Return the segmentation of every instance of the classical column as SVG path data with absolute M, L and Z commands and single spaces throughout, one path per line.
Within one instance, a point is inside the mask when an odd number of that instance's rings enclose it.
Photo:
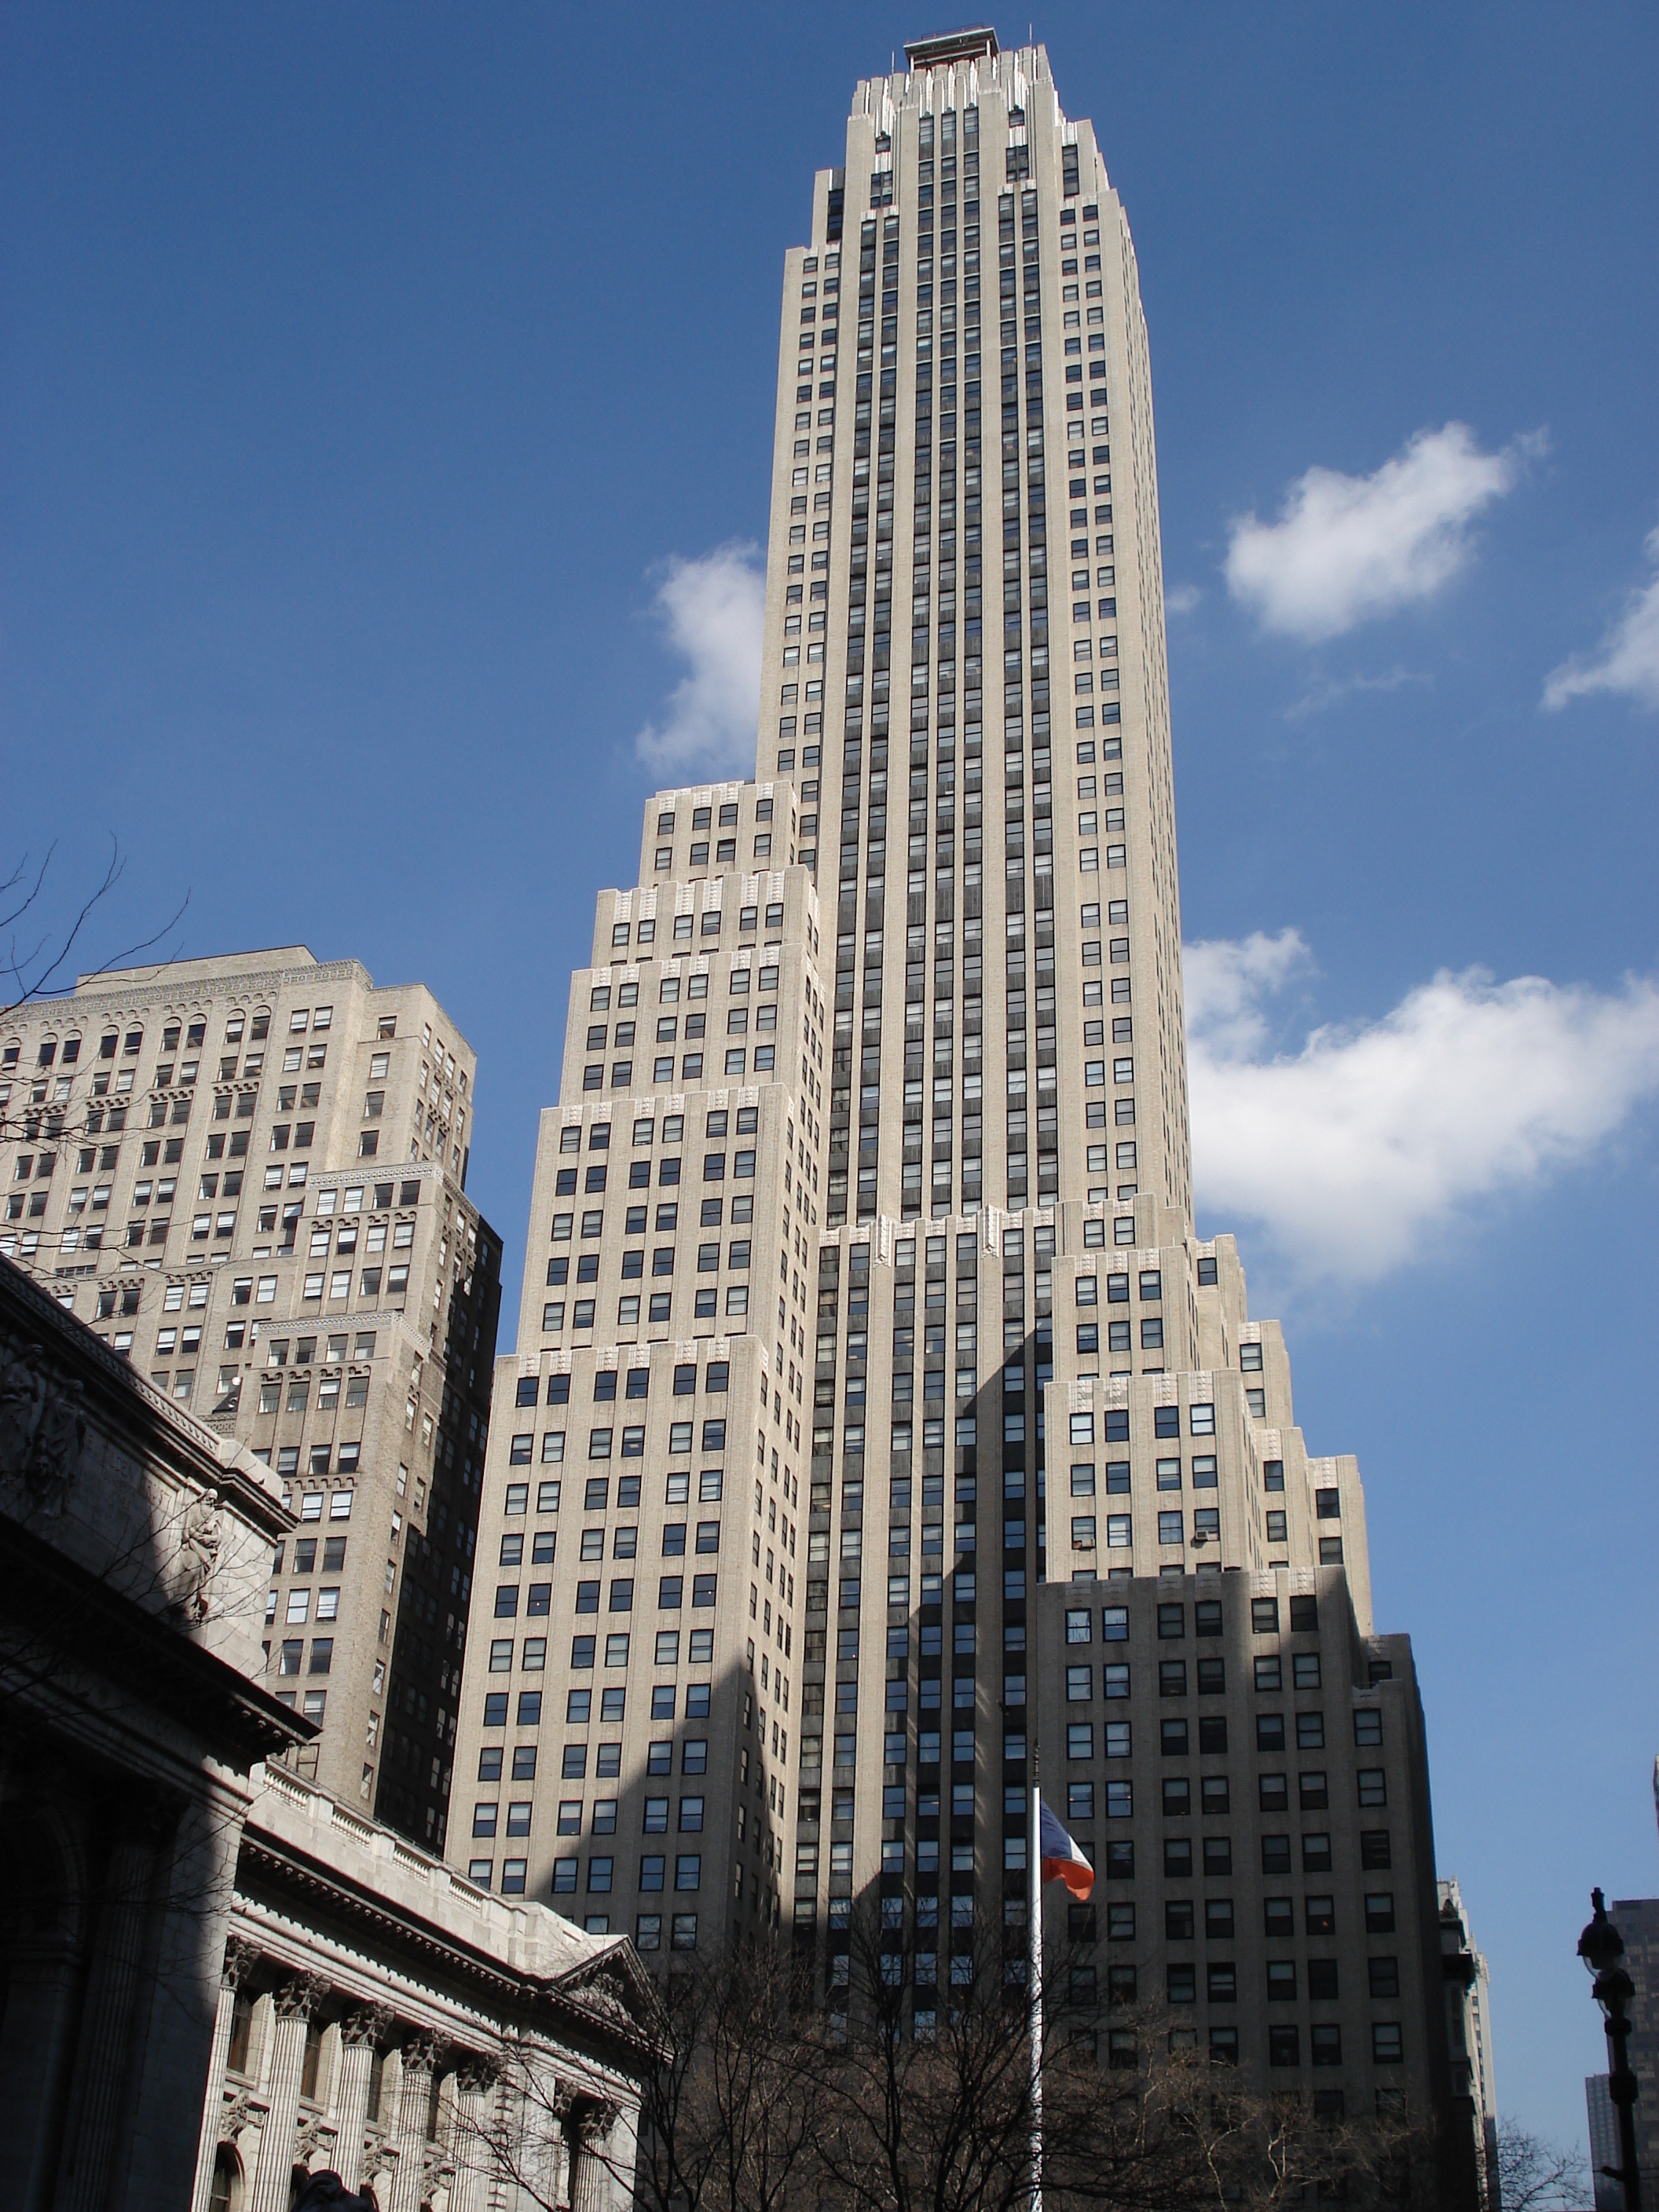
M 608 2212 L 611 2199 L 611 2171 L 608 2155 L 610 2130 L 617 2114 L 615 2106 L 606 2104 L 588 2104 L 577 2109 L 569 2189 L 570 2212 Z
M 221 1974 L 191 2203 L 191 2212 L 207 2212 L 217 2149 L 222 2102 L 222 2088 L 239 1987 L 259 1954 L 250 1945 L 234 1936 L 227 1943 Z
M 392 2015 L 384 2007 L 362 2008 L 341 2021 L 338 2085 L 334 2099 L 337 2130 L 335 2165 L 345 2189 L 355 2193 L 361 2186 L 370 2083 L 375 2048 L 387 2039 L 392 2026 Z M 195 2212 L 205 2212 L 205 2206 L 195 2208 Z
M 10 1902 L 15 1914 L 14 1946 L 8 1959 L 9 1999 L 0 2027 L 0 2142 L 5 2146 L 9 2187 L 21 2205 L 51 2202 L 57 2164 L 57 2129 L 73 2063 L 80 2014 L 80 1989 L 91 1910 L 78 1851 L 64 1847 L 42 1820 L 25 1818 L 15 1796 L 5 1807 L 14 1856 Z
M 540 2206 L 567 2205 L 570 2203 L 570 2122 L 573 2098 L 570 2084 L 560 2075 L 555 2053 L 546 2045 L 526 2040 L 515 2046 L 512 2077 L 501 2083 L 502 2121 L 512 2172 L 520 2187 L 520 2197 Z
M 266 2087 L 268 2105 L 262 2133 L 249 2212 L 287 2212 L 295 2148 L 295 2138 L 308 2021 L 327 1990 L 327 1984 L 319 1977 L 301 1976 L 289 1982 L 275 1993 L 273 2005 L 272 2051 Z
M 484 2212 L 488 2203 L 490 2177 L 495 2166 L 492 2124 L 497 2081 L 492 2069 L 481 2062 L 468 2063 L 458 2074 L 453 2149 L 455 2172 L 449 2196 L 449 2212 Z
M 612 2203 L 634 2204 L 638 2166 L 639 2106 L 629 2104 L 618 2106 L 609 2130 L 605 2158 L 612 2185 Z
M 149 1916 L 159 1828 L 156 1819 L 142 1809 L 126 1815 L 126 1832 L 112 1849 L 106 1866 L 103 1901 L 94 1940 L 92 1966 L 82 2015 L 82 2037 L 55 2203 L 64 2212 L 92 2212 L 102 2204 L 124 2148 L 115 2142 L 131 2051 L 131 2014 Z
M 402 2045 L 396 2138 L 398 2154 L 389 2212 L 420 2212 L 423 2164 L 432 2082 L 439 2049 L 435 2037 L 416 2034 Z

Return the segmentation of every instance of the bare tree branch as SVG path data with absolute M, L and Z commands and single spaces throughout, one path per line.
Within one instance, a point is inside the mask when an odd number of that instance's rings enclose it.
M 794 2207 L 835 2207 L 835 2212 L 1024 2212 L 1032 2183 L 1031 2009 L 1024 1974 L 1024 1928 L 982 1917 L 970 1928 L 904 1925 L 873 1899 L 851 1917 L 846 1949 L 830 1958 L 827 1985 L 815 2004 L 796 1961 L 761 1942 L 673 1964 L 665 1990 L 666 2044 L 645 2081 L 636 2166 L 615 2176 L 647 2212 L 794 2212 Z M 1052 2002 L 1042 2024 L 1041 2184 L 1049 2212 L 1285 2212 L 1318 2203 L 1422 2212 L 1466 2212 L 1442 2165 L 1436 2129 L 1405 2107 L 1358 2118 L 1312 2106 L 1297 2094 L 1263 2097 L 1241 2089 L 1234 2069 L 1197 2045 L 1178 2009 Z M 551 2177 L 538 2168 L 522 2118 L 538 2094 L 532 2073 L 504 2051 L 499 2070 L 513 2086 L 490 2134 L 492 2155 L 541 2212 L 556 2212 Z M 1060 1956 L 1046 1970 L 1053 1991 L 1092 1986 Z M 1522 2197 L 1518 2212 L 1556 2212 L 1554 2199 Z
M 54 839 L 31 879 L 27 855 L 24 855 L 0 885 L 0 898 L 21 894 L 0 918 L 0 933 L 7 936 L 6 949 L 0 961 L 0 1019 L 26 1004 L 54 994 L 63 972 L 93 915 L 119 884 L 127 866 L 117 838 L 111 833 L 111 853 L 100 882 L 87 894 L 65 932 L 47 924 L 27 946 L 19 945 L 18 927 L 36 913 L 58 844 Z M 191 895 L 188 889 L 170 919 L 148 937 L 110 956 L 86 972 L 92 976 L 122 968 L 156 945 L 173 930 L 188 908 Z M 157 972 L 177 957 L 176 951 L 157 965 Z
M 1504 2212 L 1566 2212 L 1583 2203 L 1586 2183 L 1584 2162 L 1576 2148 L 1565 2148 L 1525 2130 L 1518 2121 L 1511 2118 L 1499 2121 L 1498 2131 L 1498 2191 Z
M 712 1958 L 677 1961 L 665 1988 L 665 2044 L 644 2080 L 637 2156 L 623 2172 L 615 2167 L 615 2154 L 599 2141 L 583 2148 L 612 2169 L 635 2203 L 656 2212 L 787 2212 L 812 2200 L 830 2054 L 811 2016 L 799 2014 L 789 1960 L 769 1943 L 745 1941 Z M 556 2123 L 568 2136 L 572 2118 L 557 2101 L 561 2088 L 526 2049 L 504 2045 L 495 2056 L 502 2090 L 481 2128 L 496 2166 L 540 2212 L 559 2212 L 558 2175 L 537 2148 Z

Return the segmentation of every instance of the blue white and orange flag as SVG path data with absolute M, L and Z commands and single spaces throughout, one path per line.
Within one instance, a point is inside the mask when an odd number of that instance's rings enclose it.
M 1039 1798 L 1041 1878 L 1044 1883 L 1059 1879 L 1080 1902 L 1091 1896 L 1095 1881 L 1094 1871 L 1074 1840 L 1068 1835 L 1045 1801 Z

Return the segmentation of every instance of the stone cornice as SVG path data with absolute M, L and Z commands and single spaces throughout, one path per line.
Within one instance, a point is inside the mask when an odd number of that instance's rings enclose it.
M 112 1010 L 176 1005 L 183 1010 L 193 1004 L 249 999 L 290 986 L 335 982 L 360 982 L 365 989 L 374 989 L 373 980 L 359 961 L 346 960 L 246 971 L 211 971 L 186 977 L 178 968 L 160 969 L 153 981 L 121 988 L 93 977 L 70 992 L 36 1000 L 12 1011 L 9 1018 L 13 1024 L 55 1016 L 58 1021 L 93 1010 Z
M 75 1664 L 94 1668 L 112 1681 L 143 1685 L 135 1694 L 135 1711 L 157 1705 L 173 1721 L 203 1728 L 219 1754 L 243 1766 L 316 1736 L 315 1727 L 283 1706 L 268 1692 L 10 1517 L 0 1514 L 0 1568 L 9 1589 L 9 1627 L 24 1627 L 42 1650 L 52 1638 L 64 1637 Z
M 386 1942 L 404 1948 L 428 1970 L 438 1965 L 481 2006 L 529 2007 L 551 2014 L 562 2031 L 635 2053 L 654 2048 L 656 2004 L 653 1986 L 623 1937 L 605 1942 L 582 1936 L 548 1914 L 571 1956 L 536 1965 L 510 1955 L 529 1939 L 532 1954 L 540 1939 L 526 1911 L 479 1891 L 439 1860 L 285 1773 L 266 1771 L 264 1799 L 256 1798 L 242 1841 L 236 1890 L 256 1910 L 264 1898 L 279 1913 L 283 1895 L 305 1901 L 296 1908 L 305 1920 L 321 1905 L 335 1923 L 364 1930 L 377 1957 Z M 584 2002 L 582 1986 L 603 1962 L 633 1998 L 633 2015 Z M 479 1920 L 477 1937 L 445 1924 L 445 1903 L 458 1905 Z M 356 1854 L 342 1846 L 345 1838 L 356 1840 Z
M 136 1438 L 179 1476 L 202 1489 L 211 1488 L 273 1540 L 285 1533 L 294 1520 L 268 1482 L 267 1472 L 246 1449 L 177 1408 L 82 1322 L 65 1313 L 23 1270 L 0 1256 L 0 1322 L 50 1346 L 58 1359 L 93 1391 L 117 1428 L 138 1431 Z

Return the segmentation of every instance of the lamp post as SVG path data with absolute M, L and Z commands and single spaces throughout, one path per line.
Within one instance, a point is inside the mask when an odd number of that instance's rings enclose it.
M 1628 2008 L 1635 1990 L 1621 1963 L 1625 1947 L 1615 1926 L 1607 1918 L 1601 1889 L 1592 1890 L 1593 1916 L 1581 1935 L 1577 1950 L 1593 1978 L 1593 1994 L 1602 2012 L 1612 2061 L 1607 2089 L 1618 2115 L 1621 2166 L 1617 2169 L 1604 2166 L 1600 2171 L 1620 2182 L 1626 2212 L 1639 2212 L 1640 2191 L 1632 2110 L 1638 2094 L 1638 2081 L 1627 2062 L 1627 2044 L 1632 2027 Z

